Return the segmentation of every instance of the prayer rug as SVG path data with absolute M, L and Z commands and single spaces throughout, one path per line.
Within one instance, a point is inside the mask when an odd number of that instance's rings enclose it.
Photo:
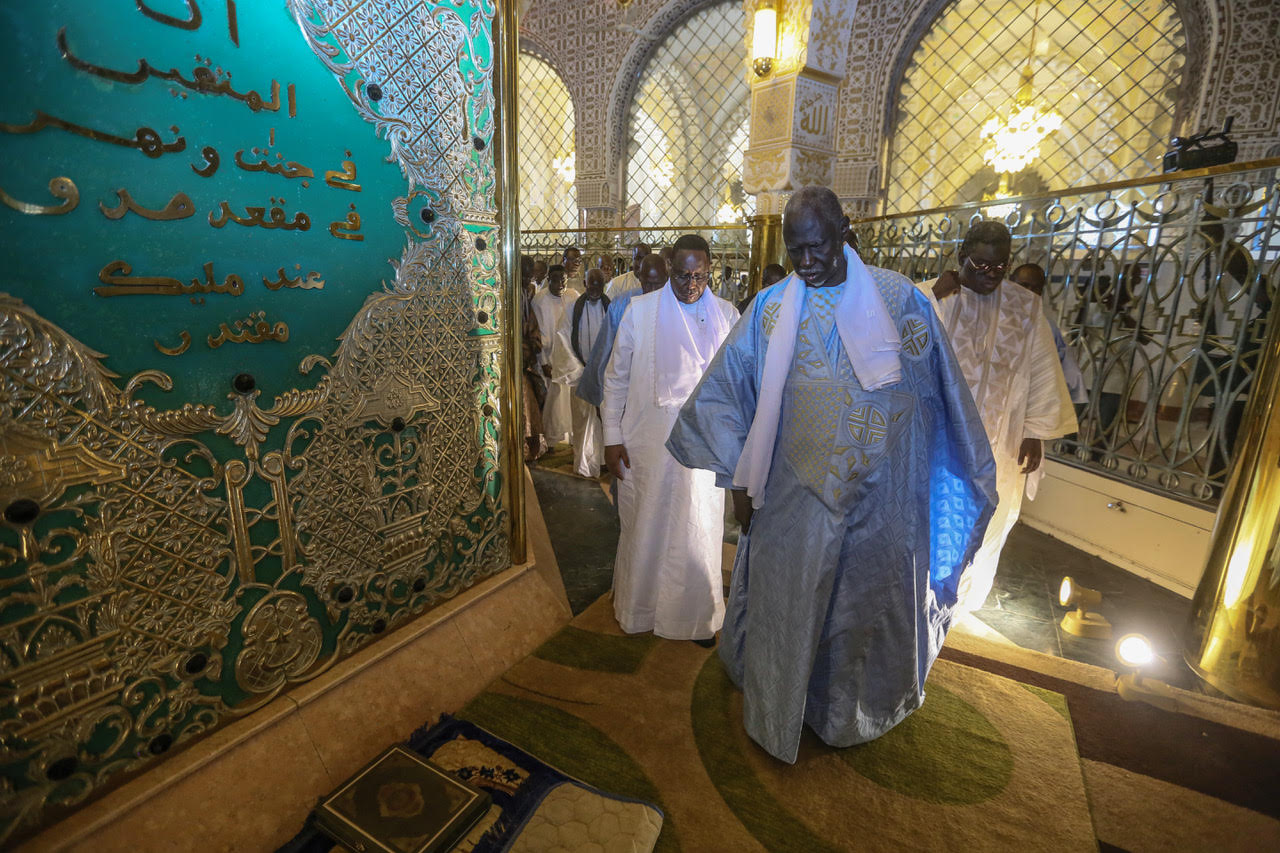
M 663 824 L 662 812 L 646 802 L 606 793 L 584 784 L 474 724 L 445 716 L 436 725 L 421 729 L 409 738 L 408 747 L 459 779 L 490 794 L 494 803 L 463 840 L 452 849 L 458 853 L 534 853 L 538 851 L 622 851 L 640 853 L 653 849 Z M 345 850 L 309 824 L 297 837 L 279 849 L 278 853 L 328 853 Z
M 798 851 L 943 849 L 996 850 L 1095 850 L 1096 845 L 1081 766 L 1065 701 L 1059 693 L 951 661 L 939 661 L 929 680 L 925 706 L 878 741 L 847 749 L 832 749 L 807 732 L 796 765 L 778 763 L 750 741 L 742 727 L 741 693 L 730 683 L 716 654 L 692 643 L 623 635 L 614 621 L 607 595 L 578 616 L 570 626 L 512 669 L 459 714 L 585 782 L 659 805 L 666 815 L 658 851 Z

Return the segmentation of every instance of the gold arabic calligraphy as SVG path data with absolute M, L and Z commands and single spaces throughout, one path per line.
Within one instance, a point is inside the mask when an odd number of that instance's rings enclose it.
M 50 194 L 55 197 L 64 200 L 58 205 L 40 205 L 19 201 L 10 196 L 4 189 L 0 187 L 0 200 L 9 207 L 22 213 L 30 215 L 64 215 L 77 207 L 79 202 L 79 190 L 69 177 L 59 176 L 50 180 L 48 186 Z
M 244 93 L 235 91 L 228 80 L 210 68 L 200 65 L 195 66 L 191 72 L 190 79 L 183 77 L 176 67 L 165 71 L 151 66 L 146 59 L 137 59 L 137 70 L 129 72 L 112 69 L 90 63 L 74 55 L 69 48 L 66 36 L 66 27 L 62 27 L 56 36 L 57 46 L 63 58 L 75 69 L 112 81 L 137 85 L 150 77 L 168 81 L 191 90 L 207 94 L 225 95 L 243 103 L 253 112 L 265 110 L 275 112 L 280 109 L 280 83 L 276 79 L 271 81 L 271 98 L 268 102 L 254 89 Z M 293 99 L 292 89 L 294 84 L 289 84 L 291 108 Z
M 210 348 L 216 348 L 225 343 L 258 343 L 268 340 L 287 341 L 289 336 L 288 325 L 281 321 L 273 324 L 267 323 L 265 312 L 257 310 L 244 319 L 235 321 L 230 327 L 225 322 L 220 324 L 218 334 L 207 336 L 207 342 Z
M 94 293 L 102 297 L 129 295 L 187 295 L 197 293 L 228 293 L 236 297 L 244 292 L 244 285 L 240 276 L 233 274 L 227 276 L 221 284 L 215 283 L 212 261 L 203 265 L 205 281 L 193 277 L 190 285 L 184 285 L 177 277 L 133 276 L 131 266 L 122 259 L 108 262 L 100 271 L 98 277 L 104 286 L 94 287 Z
M 131 197 L 128 190 L 123 188 L 115 191 L 120 203 L 115 208 L 109 208 L 103 203 L 99 201 L 99 207 L 104 216 L 110 219 L 119 220 L 131 211 L 146 219 L 156 221 L 167 221 L 188 218 L 195 214 L 195 206 L 189 196 L 182 192 L 176 193 L 164 207 L 158 210 L 154 210 L 142 207 Z

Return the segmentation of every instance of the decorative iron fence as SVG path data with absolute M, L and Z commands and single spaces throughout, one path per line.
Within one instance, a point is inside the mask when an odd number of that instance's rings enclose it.
M 1086 380 L 1089 401 L 1078 405 L 1080 432 L 1049 447 L 1049 457 L 1194 504 L 1214 507 L 1224 485 L 1280 279 L 1278 217 L 1280 158 L 1088 187 L 1070 192 L 975 203 L 854 221 L 861 256 L 870 264 L 897 270 L 920 282 L 956 266 L 956 250 L 971 224 L 984 216 L 1003 219 L 1014 236 L 1011 269 L 1022 263 L 1037 263 L 1047 271 L 1046 311 L 1060 329 Z
M 681 234 L 696 233 L 707 239 L 711 249 L 712 286 L 715 293 L 736 304 L 748 294 L 748 276 L 752 234 L 748 225 L 702 225 L 628 229 L 591 228 L 572 230 L 525 230 L 520 234 L 520 253 L 552 263 L 559 263 L 565 249 L 573 245 L 581 250 L 586 268 L 591 268 L 603 260 L 610 277 L 622 273 L 629 267 L 632 247 L 641 242 L 650 245 L 654 251 L 673 244 Z

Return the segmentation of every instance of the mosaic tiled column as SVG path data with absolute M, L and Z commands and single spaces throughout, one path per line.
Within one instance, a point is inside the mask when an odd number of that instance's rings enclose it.
M 771 70 L 762 76 L 748 70 L 751 80 L 751 118 L 749 144 L 744 163 L 744 190 L 756 195 L 759 227 L 771 227 L 766 218 L 778 216 L 790 192 L 809 184 L 833 186 L 835 168 L 835 135 L 838 86 L 843 76 L 854 5 L 825 0 L 802 0 L 778 4 L 778 46 Z M 752 45 L 755 11 L 761 0 L 747 0 L 747 46 Z M 752 290 L 758 289 L 760 269 L 777 258 L 753 258 Z M 780 240 L 760 239 L 763 246 L 780 246 Z
M 621 225 L 618 208 L 612 203 L 616 198 L 608 182 L 602 179 L 580 179 L 577 183 L 577 194 L 579 205 L 579 221 L 583 228 L 615 228 Z

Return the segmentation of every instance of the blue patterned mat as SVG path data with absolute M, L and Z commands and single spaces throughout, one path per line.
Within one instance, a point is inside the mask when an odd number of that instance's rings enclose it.
M 493 805 L 455 850 L 476 853 L 499 853 L 510 850 L 529 851 L 574 848 L 652 850 L 662 824 L 662 812 L 651 804 L 607 793 L 582 783 L 472 723 L 445 715 L 435 725 L 418 730 L 409 738 L 408 747 L 466 783 L 489 792 Z M 277 853 L 329 853 L 338 845 L 309 821 L 302 831 L 279 849 Z

